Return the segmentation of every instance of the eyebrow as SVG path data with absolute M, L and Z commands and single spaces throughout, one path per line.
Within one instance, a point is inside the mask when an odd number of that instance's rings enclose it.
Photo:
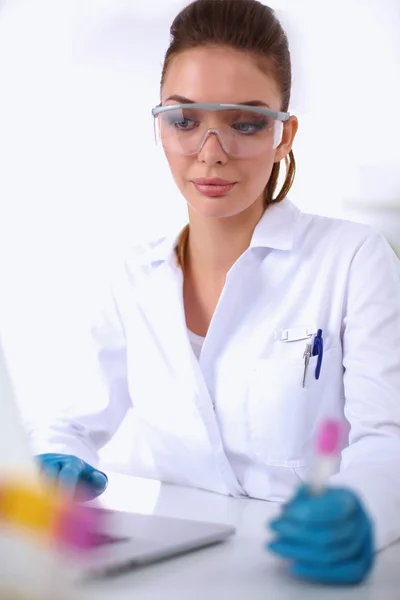
M 194 104 L 198 102 L 180 95 L 173 95 L 168 97 L 165 102 L 171 101 L 175 101 L 181 104 Z M 233 102 L 229 104 L 243 105 L 248 106 L 260 106 L 270 108 L 268 104 L 263 101 L 259 100 L 251 100 L 244 102 Z

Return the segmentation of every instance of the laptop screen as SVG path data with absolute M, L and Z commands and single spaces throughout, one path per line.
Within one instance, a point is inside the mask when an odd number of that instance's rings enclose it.
M 5 475 L 30 477 L 35 479 L 39 477 L 39 470 L 31 453 L 27 433 L 24 427 L 21 413 L 17 403 L 15 394 L 1 339 L 0 337 L 0 479 Z

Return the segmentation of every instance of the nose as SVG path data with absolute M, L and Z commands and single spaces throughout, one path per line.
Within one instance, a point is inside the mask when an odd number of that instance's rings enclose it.
M 224 164 L 228 161 L 228 157 L 222 145 L 218 134 L 211 131 L 206 134 L 206 137 L 202 145 L 198 154 L 198 160 L 203 163 L 211 165 L 216 164 Z

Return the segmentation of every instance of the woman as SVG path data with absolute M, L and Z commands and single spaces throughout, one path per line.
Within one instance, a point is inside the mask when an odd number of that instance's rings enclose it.
M 289 559 L 294 573 L 317 581 L 346 583 L 361 581 L 370 570 L 375 551 L 400 537 L 400 265 L 383 237 L 364 225 L 303 214 L 287 198 L 296 171 L 292 147 L 299 123 L 288 112 L 291 84 L 291 65 L 287 39 L 272 10 L 255 0 L 198 0 L 184 9 L 174 20 L 162 75 L 160 104 L 152 113 L 177 187 L 188 203 L 189 225 L 174 239 L 165 238 L 131 253 L 117 277 L 93 333 L 104 390 L 93 411 L 81 409 L 31 433 L 34 447 L 47 473 L 70 485 L 85 482 L 93 496 L 105 490 L 106 476 L 95 469 L 96 452 L 113 434 L 133 404 L 137 426 L 135 441 L 143 475 L 226 494 L 286 502 L 280 519 L 272 525 L 277 537 L 270 549 Z M 313 456 L 313 441 L 317 427 L 325 417 L 343 418 L 348 425 L 339 467 L 325 493 L 315 498 L 305 486 Z M 314 346 L 318 330 L 322 330 L 323 352 L 306 352 Z M 288 169 L 282 188 L 277 187 L 282 160 Z

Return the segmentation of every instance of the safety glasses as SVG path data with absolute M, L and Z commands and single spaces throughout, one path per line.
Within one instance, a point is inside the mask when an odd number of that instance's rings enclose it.
M 152 114 L 155 119 L 155 129 L 156 141 L 161 144 L 166 152 L 188 156 L 196 155 L 200 152 L 207 139 L 211 135 L 216 135 L 225 153 L 233 157 L 245 158 L 257 155 L 278 147 L 282 140 L 283 128 L 283 123 L 291 117 L 289 113 L 274 111 L 264 107 L 235 104 L 218 104 L 190 103 L 154 107 Z

